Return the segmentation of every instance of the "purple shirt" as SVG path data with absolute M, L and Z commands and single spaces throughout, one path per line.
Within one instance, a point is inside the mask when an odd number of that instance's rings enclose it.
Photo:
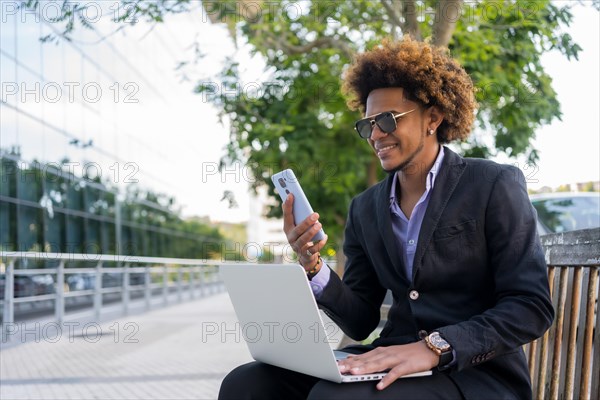
M 405 275 L 409 281 L 412 281 L 412 276 L 414 257 L 418 242 L 418 238 L 424 216 L 428 206 L 430 198 L 430 194 L 433 187 L 444 157 L 444 148 L 440 145 L 440 150 L 434 163 L 426 178 L 426 189 L 412 211 L 411 217 L 409 220 L 402 211 L 396 198 L 396 186 L 401 179 L 397 172 L 391 188 L 390 199 L 390 208 L 392 227 L 399 251 L 404 263 L 405 271 Z
M 396 199 L 396 186 L 400 179 L 397 171 L 390 192 L 390 212 L 392 227 L 400 255 L 404 261 L 405 273 L 409 281 L 412 281 L 412 272 L 414 257 L 418 241 L 418 237 L 424 216 L 429 202 L 431 190 L 433 189 L 436 177 L 442 164 L 444 156 L 444 147 L 440 145 L 440 150 L 432 168 L 429 172 L 426 179 L 426 189 L 414 208 L 410 220 L 406 217 L 400 208 Z M 320 271 L 314 276 L 310 282 L 311 288 L 316 299 L 320 297 L 324 288 L 329 281 L 331 271 L 325 262 Z

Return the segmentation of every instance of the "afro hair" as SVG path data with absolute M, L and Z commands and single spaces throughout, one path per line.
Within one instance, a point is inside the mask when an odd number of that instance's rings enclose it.
M 400 41 L 384 40 L 380 46 L 358 55 L 344 77 L 343 90 L 349 96 L 348 105 L 351 109 L 365 112 L 367 97 L 374 89 L 393 87 L 402 87 L 407 93 L 407 98 L 421 103 L 427 107 L 436 105 L 444 114 L 444 120 L 437 130 L 437 136 L 440 143 L 447 143 L 451 141 L 465 139 L 469 136 L 474 119 L 477 106 L 475 99 L 473 84 L 465 70 L 453 59 L 448 54 L 447 50 L 414 40 L 407 36 Z

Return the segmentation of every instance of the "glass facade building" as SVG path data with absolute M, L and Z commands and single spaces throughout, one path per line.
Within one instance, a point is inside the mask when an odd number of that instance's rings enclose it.
M 181 67 L 184 60 L 194 52 L 193 40 L 206 25 L 201 14 L 188 13 L 169 23 L 152 26 L 142 23 L 122 29 L 111 21 L 120 11 L 118 2 L 91 2 L 82 18 L 94 29 L 88 29 L 75 17 L 75 29 L 69 41 L 59 37 L 66 23 L 55 23 L 62 2 L 42 2 L 36 11 L 23 8 L 20 1 L 3 1 L 1 5 L 0 70 L 2 93 L 0 108 L 0 246 L 3 251 L 29 251 L 183 257 L 199 257 L 197 250 L 208 240 L 218 240 L 216 232 L 207 229 L 205 235 L 183 230 L 174 198 L 184 197 L 188 203 L 202 194 L 195 183 L 200 183 L 191 167 L 202 161 L 198 130 L 189 118 L 197 119 L 210 108 L 192 90 L 195 76 Z

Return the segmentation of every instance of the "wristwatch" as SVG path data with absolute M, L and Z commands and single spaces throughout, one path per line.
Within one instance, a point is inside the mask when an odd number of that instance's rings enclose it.
M 453 359 L 452 348 L 450 344 L 444 339 L 440 336 L 439 332 L 433 332 L 425 337 L 425 342 L 429 348 L 437 354 L 440 358 L 439 362 L 438 367 L 443 367 L 450 363 Z

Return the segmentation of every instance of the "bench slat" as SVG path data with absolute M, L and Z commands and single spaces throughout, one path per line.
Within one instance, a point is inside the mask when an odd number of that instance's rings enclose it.
M 567 297 L 568 281 L 567 283 L 568 273 L 568 268 L 561 268 L 560 272 L 559 291 L 558 306 L 556 312 L 555 332 L 552 362 L 552 369 L 550 391 L 549 400 L 557 400 L 559 391 L 562 348 L 563 335 L 564 329 L 565 309 Z
M 536 400 L 543 400 L 544 398 L 546 380 L 548 360 L 548 350 L 550 347 L 550 335 L 554 331 L 550 329 L 542 336 L 542 347 L 540 361 L 536 366 L 536 360 L 530 360 L 529 362 L 534 364 L 534 370 L 538 369 L 538 375 L 537 379 L 538 383 L 535 391 L 533 392 L 537 393 Z M 555 286 L 555 280 L 556 268 L 551 266 L 548 268 L 550 292 L 551 296 L 554 296 L 555 292 L 554 288 Z
M 579 319 L 581 299 L 581 283 L 582 267 L 580 266 L 575 268 L 573 276 L 572 285 L 573 290 L 571 296 L 571 304 L 568 337 L 568 343 L 565 387 L 564 391 L 567 399 L 571 399 L 574 395 L 575 367 L 577 351 L 577 331 Z
M 588 298 L 587 316 L 593 325 L 594 321 L 594 309 L 596 313 L 595 324 L 590 328 L 588 328 L 587 318 L 586 320 L 586 329 L 588 332 L 590 339 L 593 335 L 593 342 L 588 345 L 588 341 L 586 339 L 586 349 L 589 349 L 589 345 L 593 347 L 593 354 L 592 358 L 593 368 L 591 375 L 591 390 L 589 398 L 600 399 L 600 315 L 598 301 L 599 267 L 596 267 L 590 271 L 590 288 L 588 291 L 588 296 L 592 298 Z M 589 360 L 588 362 L 584 365 L 589 365 Z M 581 387 L 584 387 L 583 381 L 582 383 Z

